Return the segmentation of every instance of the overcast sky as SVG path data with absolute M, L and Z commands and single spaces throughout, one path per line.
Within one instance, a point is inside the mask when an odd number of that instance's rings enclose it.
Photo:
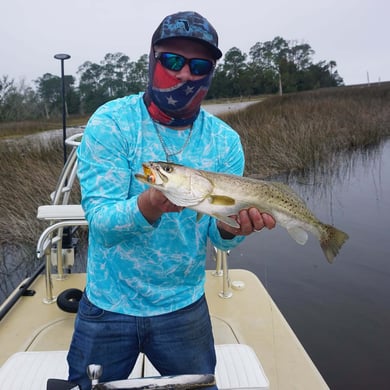
M 175 12 L 190 10 L 199 12 L 211 22 L 219 33 L 220 47 L 223 52 L 235 47 L 248 54 L 251 47 L 257 42 L 266 42 L 279 35 L 286 40 L 308 43 L 315 52 L 314 62 L 335 60 L 338 71 L 346 85 L 390 80 L 390 0 L 384 0 L 211 0 L 137 0 L 0 0 L 0 77 L 7 75 L 17 82 L 24 80 L 29 84 L 46 73 L 60 75 L 60 62 L 52 57 L 57 53 L 68 53 L 72 57 L 65 62 L 65 73 L 76 76 L 76 71 L 85 61 L 100 62 L 106 53 L 123 52 L 134 62 L 143 54 L 148 53 L 151 35 L 164 16 Z

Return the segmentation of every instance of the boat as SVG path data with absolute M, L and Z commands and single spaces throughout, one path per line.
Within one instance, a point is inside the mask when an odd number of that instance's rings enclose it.
M 77 165 L 76 150 L 82 134 L 75 134 L 65 140 L 72 153 L 70 153 L 51 198 L 51 204 L 41 205 L 37 212 L 37 218 L 46 221 L 47 225 L 38 240 L 36 253 L 41 262 L 40 267 L 17 287 L 0 307 L 0 389 L 24 390 L 61 389 L 77 389 L 77 384 L 68 384 L 66 355 L 70 344 L 78 302 L 85 285 L 85 272 L 73 272 L 75 259 L 75 246 L 69 243 L 69 233 L 79 229 L 87 229 L 88 225 L 80 204 L 70 204 L 70 195 L 75 186 Z M 199 388 L 215 381 L 219 389 L 311 389 L 328 389 L 327 384 L 271 297 L 257 276 L 245 269 L 228 269 L 228 253 L 211 248 L 215 262 L 215 269 L 206 271 L 205 290 L 211 316 L 217 356 L 216 376 L 185 376 L 161 377 L 145 355 L 140 354 L 137 363 L 127 380 L 99 383 L 99 374 L 103 368 L 98 365 L 87 367 L 93 389 L 168 388 Z

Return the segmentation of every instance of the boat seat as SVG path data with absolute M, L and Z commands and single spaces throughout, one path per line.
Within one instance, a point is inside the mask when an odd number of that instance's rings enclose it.
M 25 390 L 41 390 L 46 388 L 46 383 L 49 378 L 61 379 L 67 379 L 68 371 L 68 365 L 66 359 L 67 351 L 31 351 L 27 352 L 18 352 L 13 355 L 4 363 L 0 369 L 0 389 Z M 220 390 L 253 390 L 257 389 L 261 390 L 269 388 L 269 382 L 259 361 L 255 353 L 251 347 L 241 344 L 224 344 L 216 346 L 217 363 L 215 376 L 217 385 Z M 156 376 L 160 375 L 148 359 L 141 353 L 129 378 L 134 378 Z
M 50 378 L 66 380 L 68 376 L 67 351 L 30 351 L 28 352 L 19 352 L 12 355 L 0 368 L 0 389 L 25 390 L 41 390 L 46 389 L 47 381 Z M 129 377 L 130 378 L 138 378 L 142 376 L 143 368 L 143 354 L 139 354 L 136 364 Z
M 254 351 L 250 346 L 243 344 L 223 344 L 219 345 L 215 345 L 217 362 L 215 376 L 217 385 L 219 390 L 258 390 L 269 389 L 269 381 L 265 374 L 262 366 Z M 145 358 L 144 377 L 161 375 L 152 364 L 146 356 Z
M 218 385 L 219 390 L 248 389 L 254 390 L 255 389 L 269 389 L 269 381 L 259 360 L 253 349 L 249 346 L 244 344 L 223 344 L 221 345 L 216 345 L 216 355 L 217 359 L 216 374 L 216 382 Z
M 85 220 L 85 215 L 81 205 L 77 204 L 69 204 L 67 205 L 44 205 L 38 207 L 37 218 L 44 220 Z

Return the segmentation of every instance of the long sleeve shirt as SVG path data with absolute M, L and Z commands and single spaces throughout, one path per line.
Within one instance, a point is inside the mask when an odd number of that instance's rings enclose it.
M 160 136 L 144 104 L 141 93 L 112 101 L 100 107 L 90 119 L 84 133 L 81 144 L 78 148 L 78 173 L 82 194 L 82 204 L 89 226 L 89 238 L 86 293 L 91 302 L 105 310 L 137 316 L 153 316 L 177 310 L 194 302 L 202 296 L 204 291 L 206 252 L 208 238 L 214 246 L 224 250 L 230 249 L 242 242 L 243 236 L 228 240 L 221 237 L 214 218 L 205 215 L 198 221 L 196 211 L 185 209 L 179 213 L 165 213 L 152 225 L 145 219 L 138 207 L 138 196 L 148 188 L 134 177 L 135 173 L 142 173 L 142 162 L 166 160 L 163 143 L 171 153 L 180 152 L 172 157 L 174 162 L 200 169 L 242 175 L 244 167 L 244 155 L 238 134 L 225 123 L 202 109 L 191 130 L 175 130 L 159 126 Z

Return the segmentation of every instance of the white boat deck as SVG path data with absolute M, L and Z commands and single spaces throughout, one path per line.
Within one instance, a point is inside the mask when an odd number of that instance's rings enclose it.
M 250 346 L 259 360 L 258 370 L 253 371 L 252 359 L 244 364 L 249 370 L 238 369 L 238 362 L 246 362 L 241 358 L 223 366 L 226 368 L 217 369 L 217 379 L 220 385 L 227 381 L 223 386 L 229 386 L 233 383 L 237 387 L 222 387 L 226 388 L 268 388 L 266 387 L 248 387 L 235 382 L 239 377 L 238 373 L 252 372 L 252 378 L 263 370 L 270 389 L 328 389 L 328 387 L 291 329 L 256 276 L 246 270 L 229 270 L 230 279 L 244 281 L 245 287 L 239 290 L 234 290 L 231 298 L 225 299 L 219 296 L 222 286 L 222 278 L 214 276 L 211 271 L 207 271 L 206 294 L 212 318 L 213 328 L 217 350 L 223 345 L 241 344 Z M 44 277 L 40 276 L 31 287 L 37 292 L 32 297 L 24 296 L 0 323 L 0 364 L 3 365 L 10 356 L 17 352 L 64 351 L 68 350 L 73 330 L 74 314 L 66 313 L 59 309 L 55 303 L 49 304 L 42 303 L 46 294 Z M 85 274 L 71 274 L 66 280 L 57 280 L 53 274 L 53 291 L 56 295 L 68 288 L 84 288 Z M 30 364 L 21 365 L 16 360 L 18 370 L 15 378 L 30 377 Z M 60 367 L 56 364 L 57 370 L 66 370 L 65 352 L 54 355 L 62 360 Z M 0 368 L 0 388 L 2 388 L 2 375 L 9 378 L 9 373 Z M 157 373 L 150 367 L 142 374 L 149 376 Z M 237 352 L 229 356 L 238 357 Z M 24 389 L 40 387 L 19 387 Z M 52 370 L 54 376 L 59 371 Z M 8 370 L 8 363 L 3 367 Z M 52 371 L 47 370 L 45 376 Z M 222 354 L 220 360 L 225 358 Z

